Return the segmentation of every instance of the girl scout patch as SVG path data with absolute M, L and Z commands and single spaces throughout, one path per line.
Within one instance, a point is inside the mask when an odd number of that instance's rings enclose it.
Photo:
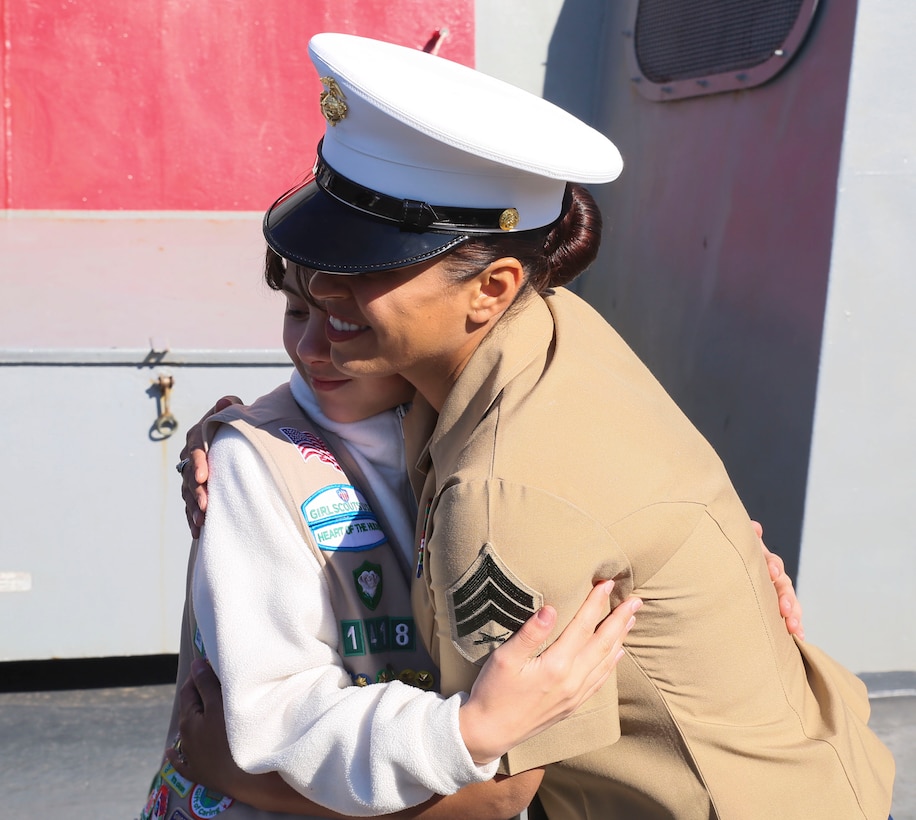
M 162 781 L 161 775 L 157 774 L 151 785 L 151 790 L 147 801 L 139 816 L 140 820 L 154 820 L 162 817 L 167 808 L 168 802 L 168 788 Z
M 233 798 L 212 791 L 201 785 L 194 787 L 191 797 L 189 806 L 192 816 L 197 820 L 209 820 L 217 816 L 231 806 L 234 802 Z
M 185 778 L 176 771 L 170 762 L 167 759 L 164 763 L 160 773 L 164 782 L 169 786 L 182 798 L 186 797 L 194 785 L 191 781 Z
M 477 665 L 482 664 L 490 652 L 517 631 L 531 615 L 543 605 L 543 596 L 520 581 L 502 561 L 491 545 L 486 543 L 475 561 L 455 583 L 446 590 L 452 642 L 461 655 Z
M 386 542 L 386 537 L 367 501 L 360 491 L 348 484 L 333 484 L 323 488 L 309 497 L 301 506 L 301 512 L 320 549 L 326 551 L 362 551 L 372 549 Z
M 169 795 L 168 787 L 159 781 L 156 785 L 150 795 L 146 805 L 140 815 L 140 820 L 163 820 L 168 809 Z
M 370 610 L 375 610 L 381 599 L 383 586 L 382 581 L 382 569 L 380 565 L 366 561 L 357 568 L 352 571 L 356 588 L 360 598 Z

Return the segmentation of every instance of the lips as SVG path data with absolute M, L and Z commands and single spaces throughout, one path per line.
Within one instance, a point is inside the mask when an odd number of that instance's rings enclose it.
M 352 381 L 351 379 L 324 379 L 310 375 L 308 380 L 312 387 L 317 392 L 330 392 L 340 388 Z

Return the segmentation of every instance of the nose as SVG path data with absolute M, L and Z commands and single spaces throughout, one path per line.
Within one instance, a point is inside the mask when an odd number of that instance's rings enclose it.
M 321 272 L 315 272 L 312 276 L 309 282 L 309 290 L 313 297 L 323 301 L 331 299 L 337 299 L 344 298 L 347 294 L 347 281 L 350 277 L 344 275 Z
M 297 354 L 301 362 L 313 364 L 330 361 L 330 345 L 325 330 L 325 323 L 328 317 L 325 312 L 313 307 L 296 348 Z

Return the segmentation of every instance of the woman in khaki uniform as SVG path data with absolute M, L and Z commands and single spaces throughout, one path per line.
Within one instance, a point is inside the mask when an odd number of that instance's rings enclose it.
M 865 686 L 824 654 L 786 634 L 752 527 L 719 459 L 612 328 L 563 286 L 595 259 L 601 215 L 580 183 L 610 182 L 623 167 L 618 152 L 606 138 L 549 104 L 470 70 L 422 53 L 344 35 L 318 35 L 309 47 L 324 87 L 321 106 L 329 123 L 313 179 L 280 200 L 265 217 L 265 236 L 277 253 L 315 271 L 309 290 L 326 308 L 334 364 L 354 376 L 402 374 L 420 394 L 407 421 L 408 462 L 419 503 L 414 614 L 440 672 L 444 694 L 469 688 L 486 656 L 546 600 L 556 605 L 563 625 L 596 578 L 615 578 L 614 602 L 633 594 L 645 601 L 615 678 L 578 713 L 505 755 L 506 773 L 544 768 L 540 797 L 550 818 L 887 818 L 894 771 L 892 757 L 868 728 Z

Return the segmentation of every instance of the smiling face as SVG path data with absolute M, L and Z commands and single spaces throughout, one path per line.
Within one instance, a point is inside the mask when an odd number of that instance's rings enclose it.
M 297 370 L 311 388 L 322 411 L 329 419 L 339 422 L 352 422 L 361 420 L 393 408 L 411 399 L 414 391 L 411 385 L 399 376 L 355 378 L 338 370 L 331 361 L 330 346 L 326 333 L 328 315 L 314 301 L 303 294 L 302 287 L 307 286 L 307 275 L 301 275 L 297 266 L 289 263 L 282 290 L 287 300 L 283 329 L 283 344 Z
M 352 275 L 314 273 L 309 284 L 309 290 L 328 312 L 327 333 L 334 364 L 342 371 L 355 376 L 388 376 L 398 372 L 414 385 L 435 408 L 439 409 L 453 384 L 486 333 L 510 303 L 514 291 L 508 293 L 502 282 L 505 271 L 498 263 L 511 260 L 500 260 L 468 278 L 458 279 L 450 270 L 445 259 L 390 271 Z M 522 276 L 520 269 L 513 272 L 513 280 Z

